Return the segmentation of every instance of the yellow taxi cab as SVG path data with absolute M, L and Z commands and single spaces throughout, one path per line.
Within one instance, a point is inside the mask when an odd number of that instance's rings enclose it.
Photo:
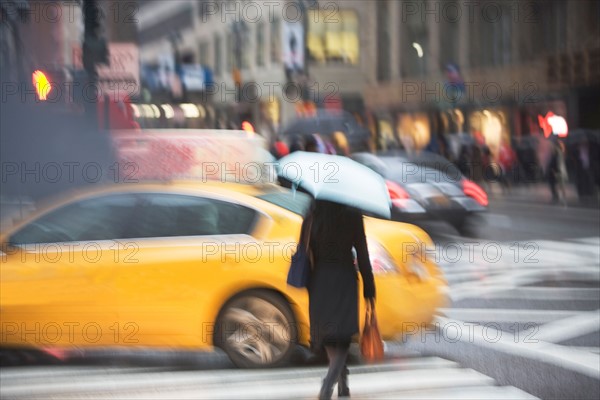
M 281 365 L 288 362 L 296 345 L 309 346 L 308 298 L 306 290 L 287 286 L 286 279 L 292 254 L 296 247 L 303 215 L 312 200 L 309 196 L 271 184 L 250 185 L 214 182 L 173 181 L 153 183 L 118 184 L 83 190 L 50 204 L 1 235 L 0 288 L 1 332 L 0 347 L 81 349 L 125 347 L 207 350 L 220 346 L 239 367 L 264 367 Z M 431 321 L 436 308 L 446 305 L 445 282 L 438 267 L 426 257 L 425 247 L 433 245 L 424 231 L 412 225 L 364 217 L 377 288 L 377 310 L 379 326 L 384 340 L 392 340 Z

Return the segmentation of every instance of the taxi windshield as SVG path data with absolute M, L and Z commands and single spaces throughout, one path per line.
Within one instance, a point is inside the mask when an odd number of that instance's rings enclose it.
M 303 216 L 308 212 L 312 200 L 311 196 L 299 191 L 294 192 L 290 191 L 286 192 L 273 192 L 255 196 L 260 199 L 276 205 L 299 215 Z

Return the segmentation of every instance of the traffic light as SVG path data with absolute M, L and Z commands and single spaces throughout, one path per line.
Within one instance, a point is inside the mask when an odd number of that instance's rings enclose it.
M 44 102 L 50 104 L 65 104 L 72 102 L 75 89 L 72 85 L 72 80 L 70 74 L 63 68 L 41 67 L 41 66 L 31 72 L 31 82 L 36 102 Z
M 46 73 L 40 70 L 37 70 L 32 73 L 32 82 L 36 92 L 37 96 L 40 101 L 46 101 L 50 92 L 53 88 L 50 79 L 46 74 Z

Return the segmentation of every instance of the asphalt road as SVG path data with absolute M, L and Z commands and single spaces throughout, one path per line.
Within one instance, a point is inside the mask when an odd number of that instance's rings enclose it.
M 559 240 L 572 238 L 600 237 L 600 211 L 594 208 L 572 207 L 566 207 L 535 202 L 521 202 L 491 199 L 488 212 L 482 214 L 482 222 L 476 230 L 476 238 L 499 241 L 507 241 L 516 240 L 521 241 L 545 239 L 550 240 Z M 450 226 L 440 222 L 424 222 L 423 228 L 438 241 L 442 242 L 459 234 Z

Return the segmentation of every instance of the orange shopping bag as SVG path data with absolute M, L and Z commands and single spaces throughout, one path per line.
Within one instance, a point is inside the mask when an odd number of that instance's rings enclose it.
M 364 328 L 361 336 L 360 343 L 361 354 L 364 360 L 368 362 L 375 362 L 383 359 L 384 355 L 384 349 L 383 344 L 378 327 L 377 322 L 374 304 L 373 302 L 369 301 L 366 306 L 365 321 Z

